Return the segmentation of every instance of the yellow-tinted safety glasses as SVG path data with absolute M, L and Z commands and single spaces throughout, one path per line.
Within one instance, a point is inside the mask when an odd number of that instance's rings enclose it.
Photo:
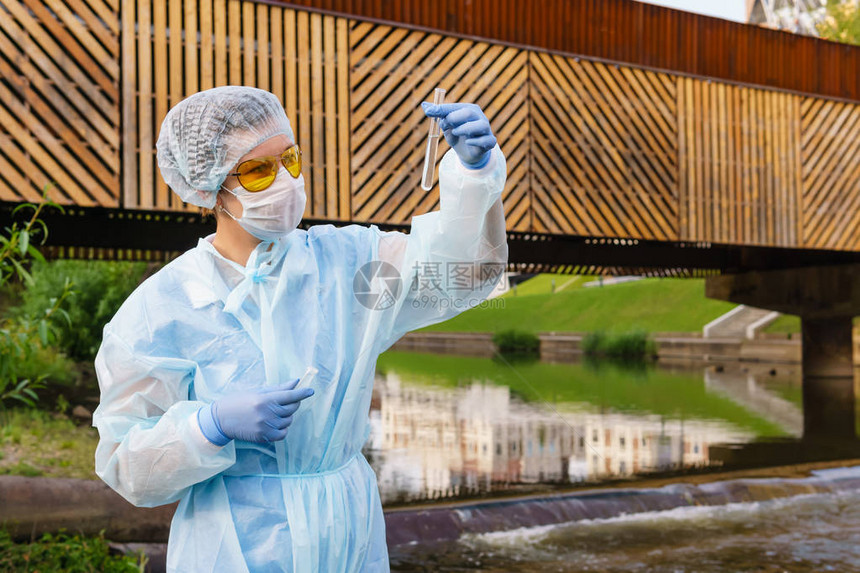
M 274 156 L 266 156 L 250 159 L 239 164 L 235 173 L 227 174 L 236 177 L 243 188 L 250 192 L 257 192 L 265 190 L 274 182 L 278 169 L 278 161 L 280 161 L 293 178 L 298 178 L 301 172 L 302 163 L 299 145 L 294 145 L 283 152 L 280 157 Z

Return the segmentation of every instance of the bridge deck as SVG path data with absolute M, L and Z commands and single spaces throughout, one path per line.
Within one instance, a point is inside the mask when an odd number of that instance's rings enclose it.
M 246 0 L 128 1 L 77 0 L 74 11 L 43 0 L 3 0 L 0 27 L 0 201 L 34 200 L 47 181 L 57 180 L 54 200 L 80 206 L 162 211 L 186 209 L 169 192 L 157 171 L 153 146 L 167 109 L 191 92 L 222 84 L 256 85 L 276 93 L 283 101 L 305 155 L 309 219 L 406 225 L 412 216 L 438 207 L 438 188 L 426 194 L 419 189 L 426 124 L 419 106 L 441 84 L 452 100 L 477 102 L 486 110 L 508 159 L 508 183 L 504 195 L 509 231 L 613 239 L 837 251 L 860 251 L 860 117 L 860 49 L 677 12 L 625 0 L 521 2 L 440 0 L 429 13 L 410 0 L 378 3 L 337 0 L 304 0 L 304 6 Z

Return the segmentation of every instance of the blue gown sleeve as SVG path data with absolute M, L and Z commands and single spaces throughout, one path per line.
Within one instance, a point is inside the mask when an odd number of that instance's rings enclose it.
M 189 386 L 199 371 L 193 361 L 180 358 L 148 355 L 137 350 L 108 324 L 105 328 L 103 341 L 94 363 L 101 392 L 100 404 L 93 415 L 93 424 L 98 430 L 100 438 L 95 457 L 95 474 L 136 507 L 152 507 L 173 502 L 181 498 L 188 488 L 220 473 L 235 463 L 235 447 L 232 441 L 223 447 L 215 446 L 204 437 L 197 421 L 197 411 L 204 406 L 204 402 L 189 400 Z M 136 318 L 125 313 L 120 319 L 127 321 Z
M 401 278 L 401 290 L 393 306 L 381 321 L 377 333 L 377 352 L 382 352 L 407 332 L 448 319 L 463 311 L 478 305 L 490 294 L 505 271 L 508 255 L 502 194 L 506 180 L 506 161 L 501 149 L 496 145 L 487 164 L 478 170 L 463 167 L 452 148 L 445 154 L 439 166 L 440 210 L 413 217 L 410 233 L 384 232 L 372 227 L 378 235 L 377 258 L 397 269 Z

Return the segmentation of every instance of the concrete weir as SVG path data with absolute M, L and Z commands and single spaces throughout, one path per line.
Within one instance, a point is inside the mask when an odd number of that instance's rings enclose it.
M 813 470 L 811 476 L 794 478 L 774 477 L 744 477 L 700 483 L 677 482 L 657 487 L 606 488 L 565 493 L 466 503 L 456 503 L 386 511 L 386 522 L 389 547 L 418 542 L 453 541 L 466 534 L 476 534 L 616 517 L 621 515 L 661 511 L 690 506 L 714 506 L 735 503 L 764 501 L 804 494 L 827 493 L 860 489 L 860 466 L 846 468 Z

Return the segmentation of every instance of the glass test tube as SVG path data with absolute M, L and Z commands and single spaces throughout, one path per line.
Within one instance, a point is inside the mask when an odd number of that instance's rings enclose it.
M 433 179 L 440 133 L 439 123 L 437 118 L 430 118 L 428 137 L 421 186 L 423 190 L 428 191 L 433 188 Z M 441 88 L 435 88 L 433 104 L 439 105 L 444 103 L 445 89 Z
M 315 368 L 309 365 L 297 384 L 296 387 L 298 389 L 306 387 L 319 371 Z

